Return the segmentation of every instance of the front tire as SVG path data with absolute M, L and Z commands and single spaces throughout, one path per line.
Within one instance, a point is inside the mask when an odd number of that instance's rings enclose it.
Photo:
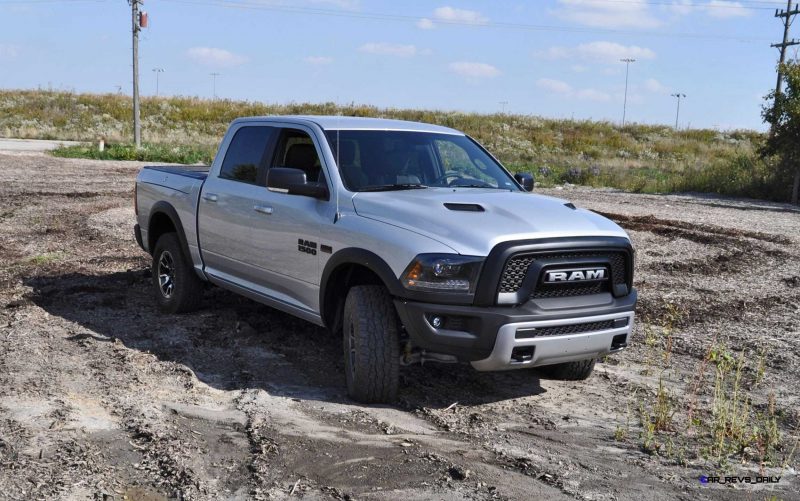
M 343 320 L 343 339 L 346 377 L 348 394 L 354 400 L 364 403 L 391 403 L 396 400 L 399 383 L 399 323 L 394 305 L 388 291 L 382 286 L 355 286 L 350 289 L 345 302 Z
M 588 378 L 592 373 L 595 366 L 596 358 L 564 363 L 541 367 L 541 371 L 548 376 L 554 379 L 571 381 L 584 380 Z
M 160 310 L 164 313 L 182 313 L 192 311 L 198 308 L 202 299 L 203 283 L 195 272 L 188 258 L 184 255 L 176 233 L 165 233 L 158 239 L 153 253 L 152 274 L 156 300 Z

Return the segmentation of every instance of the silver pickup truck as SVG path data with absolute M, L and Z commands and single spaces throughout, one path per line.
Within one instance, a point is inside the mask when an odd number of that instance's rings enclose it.
M 165 313 L 188 312 L 200 306 L 205 283 L 220 286 L 323 327 L 342 337 L 348 395 L 361 402 L 390 402 L 397 396 L 400 366 L 424 361 L 467 362 L 480 371 L 540 367 L 555 378 L 584 379 L 591 374 L 596 358 L 626 348 L 631 331 L 637 294 L 633 286 L 633 250 L 627 234 L 612 221 L 562 200 L 534 194 L 532 174 L 511 174 L 477 142 L 457 130 L 425 124 L 381 119 L 309 116 L 239 118 L 232 123 L 210 168 L 144 167 L 136 181 L 136 242 L 151 255 L 156 302 Z

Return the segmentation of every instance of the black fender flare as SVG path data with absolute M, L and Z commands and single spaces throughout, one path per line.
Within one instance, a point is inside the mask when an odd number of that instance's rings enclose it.
M 320 311 L 323 316 L 327 306 L 325 303 L 330 278 L 334 271 L 342 265 L 353 264 L 362 266 L 368 269 L 377 275 L 388 289 L 390 294 L 395 297 L 404 296 L 406 292 L 399 280 L 390 267 L 383 259 L 373 252 L 359 248 L 346 248 L 337 251 L 328 259 L 321 276 L 319 298 Z
M 174 207 L 169 203 L 165 201 L 158 201 L 152 207 L 148 219 L 148 247 L 152 255 L 156 242 L 153 238 L 151 229 L 153 217 L 159 214 L 163 214 L 170 219 L 175 229 L 183 252 L 186 259 L 190 261 L 192 258 L 190 253 L 187 239 L 179 216 Z

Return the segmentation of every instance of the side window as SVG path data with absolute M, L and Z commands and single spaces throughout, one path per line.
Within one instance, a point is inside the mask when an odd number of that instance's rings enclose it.
M 277 167 L 286 167 L 304 170 L 306 174 L 306 179 L 310 182 L 316 182 L 323 181 L 323 177 L 321 174 L 321 163 L 315 146 L 309 135 L 304 131 L 293 129 L 284 129 L 278 142 L 272 166 Z
M 497 179 L 485 173 L 487 166 L 479 160 L 473 161 L 465 150 L 459 145 L 454 142 L 446 140 L 436 140 L 435 143 L 445 172 L 454 172 L 464 178 L 470 178 L 482 181 L 493 187 L 498 187 Z
M 219 177 L 236 181 L 252 184 L 257 184 L 259 166 L 263 164 L 265 154 L 273 128 L 264 126 L 247 126 L 239 129 L 235 134 L 228 147 L 221 169 Z

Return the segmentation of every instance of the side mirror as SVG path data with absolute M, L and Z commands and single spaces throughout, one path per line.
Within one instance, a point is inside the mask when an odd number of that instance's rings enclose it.
M 273 167 L 268 170 L 267 177 L 267 187 L 272 191 L 284 192 L 288 194 L 306 196 L 319 199 L 328 199 L 329 194 L 325 183 L 308 182 L 306 178 L 306 173 L 300 169 L 281 167 Z
M 534 178 L 533 174 L 529 173 L 516 173 L 514 176 L 515 180 L 522 186 L 525 191 L 529 192 L 533 191 L 534 187 Z

